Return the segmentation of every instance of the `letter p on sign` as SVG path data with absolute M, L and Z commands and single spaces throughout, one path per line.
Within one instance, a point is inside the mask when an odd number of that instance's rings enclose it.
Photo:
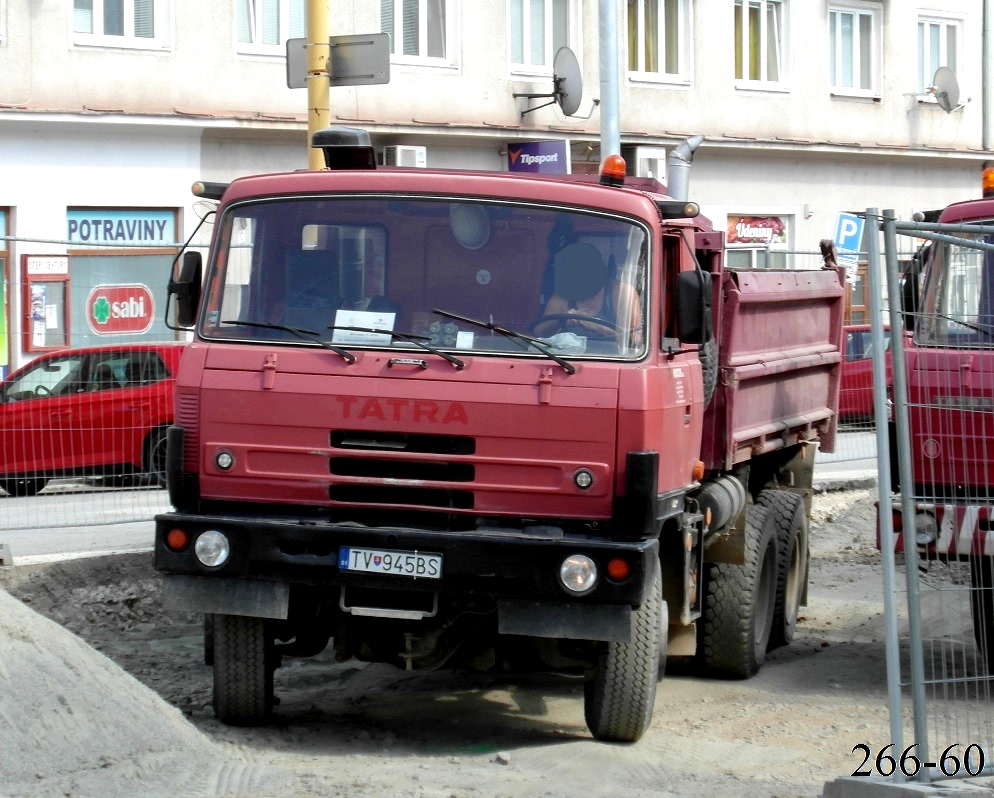
M 851 260 L 856 260 L 860 251 L 865 219 L 853 214 L 839 213 L 834 241 L 840 259 Z

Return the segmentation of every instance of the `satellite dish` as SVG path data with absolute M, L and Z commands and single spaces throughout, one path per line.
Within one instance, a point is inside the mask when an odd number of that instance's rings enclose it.
M 937 69 L 934 74 L 932 84 L 929 90 L 935 97 L 938 104 L 948 114 L 959 107 L 959 88 L 957 79 L 954 72 L 950 68 L 943 66 Z
M 569 47 L 563 46 L 558 49 L 554 57 L 553 68 L 553 93 L 514 93 L 513 98 L 523 97 L 531 99 L 542 98 L 552 98 L 546 103 L 526 109 L 522 112 L 522 116 L 528 113 L 555 103 L 559 105 L 565 116 L 573 116 L 578 109 L 582 98 L 582 76 L 578 61 L 574 53 Z
M 577 58 L 569 47 L 563 46 L 558 49 L 555 55 L 553 64 L 555 93 L 556 100 L 566 117 L 575 114 L 579 107 L 582 96 L 582 77 Z

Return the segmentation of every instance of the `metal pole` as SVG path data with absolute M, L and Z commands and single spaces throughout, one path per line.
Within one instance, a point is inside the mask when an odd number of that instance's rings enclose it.
M 901 490 L 900 494 L 908 609 L 910 660 L 914 732 L 918 748 L 915 752 L 922 762 L 931 760 L 928 748 L 924 661 L 923 646 L 914 504 L 912 495 L 913 481 L 910 447 L 910 434 L 906 390 L 908 386 L 904 353 L 904 317 L 900 294 L 896 231 L 896 215 L 894 210 L 884 210 L 884 236 L 893 374 L 893 410 L 896 429 L 897 453 Z M 923 766 L 918 780 L 929 782 L 930 769 Z
M 885 358 L 873 358 L 874 407 L 878 458 L 878 494 L 880 547 L 882 556 L 885 628 L 885 644 L 890 725 L 890 739 L 896 751 L 904 751 L 900 677 L 901 673 L 897 613 L 895 598 L 895 545 L 890 493 L 891 475 L 887 434 L 885 397 L 886 387 Z M 875 208 L 868 208 L 865 217 L 869 226 L 868 243 L 868 269 L 871 316 L 871 340 L 875 352 L 884 352 L 884 341 L 880 304 L 882 293 L 878 231 L 879 211 Z M 895 769 L 894 780 L 901 778 L 900 769 Z
M 328 0 L 307 0 L 307 81 L 308 103 L 308 167 L 313 170 L 321 170 L 325 165 L 322 150 L 311 147 L 310 143 L 315 132 L 329 125 L 330 115 L 330 78 L 329 74 L 330 42 Z
M 621 153 L 620 140 L 619 106 L 618 33 L 618 17 L 617 0 L 599 0 L 599 34 L 600 70 L 601 160 L 609 155 Z

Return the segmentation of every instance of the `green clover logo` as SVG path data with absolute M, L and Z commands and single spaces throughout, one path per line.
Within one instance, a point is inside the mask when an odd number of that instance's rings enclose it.
M 94 302 L 92 308 L 92 315 L 95 321 L 101 325 L 106 324 L 110 317 L 111 313 L 110 303 L 106 297 L 101 294 Z

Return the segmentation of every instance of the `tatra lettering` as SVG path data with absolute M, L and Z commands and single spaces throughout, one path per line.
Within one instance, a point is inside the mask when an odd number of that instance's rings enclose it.
M 342 419 L 372 420 L 402 422 L 406 421 L 448 424 L 452 423 L 467 424 L 469 420 L 465 407 L 460 403 L 441 404 L 427 400 L 411 400 L 395 398 L 383 399 L 348 396 L 336 396 L 335 399 L 339 404 Z

